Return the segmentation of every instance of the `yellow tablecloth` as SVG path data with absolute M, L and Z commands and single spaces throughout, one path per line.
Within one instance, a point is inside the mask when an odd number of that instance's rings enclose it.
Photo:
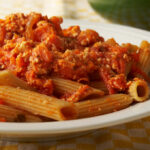
M 95 132 L 80 137 L 59 141 L 40 142 L 32 143 L 13 142 L 5 141 L 0 141 L 0 150 L 57 150 L 134 150 L 150 150 L 150 117 L 139 120 L 125 124 L 107 128 L 101 129 Z M 90 6 L 86 0 L 13 0 L 0 0 L 0 17 L 4 17 L 6 15 L 10 13 L 19 12 L 23 12 L 27 13 L 31 11 L 35 11 L 40 12 L 49 16 L 58 15 L 67 18 L 81 19 L 106 23 L 111 23 L 111 20 L 108 20 L 101 15 L 96 13 Z M 144 26 L 144 22 L 143 25 Z

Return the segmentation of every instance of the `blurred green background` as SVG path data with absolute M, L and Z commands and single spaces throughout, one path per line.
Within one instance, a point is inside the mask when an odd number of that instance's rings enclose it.
M 132 26 L 143 29 L 150 30 L 150 0 L 88 0 L 91 5 L 94 9 L 95 10 L 106 19 L 110 21 L 110 22 L 122 24 Z

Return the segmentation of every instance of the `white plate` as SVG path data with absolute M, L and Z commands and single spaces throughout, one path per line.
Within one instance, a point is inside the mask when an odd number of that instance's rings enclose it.
M 58 138 L 62 138 L 70 136 L 78 135 L 78 133 L 86 132 L 92 130 L 100 128 L 107 127 L 124 123 L 145 117 L 150 115 L 150 100 L 131 106 L 123 110 L 116 112 L 99 116 L 89 118 L 73 120 L 67 121 L 39 123 L 0 123 L 0 136 L 5 138 L 14 139 L 16 140 L 19 136 L 19 140 L 24 140 L 34 138 L 34 139 L 51 137 L 49 138 L 53 139 Z M 93 29 L 99 32 L 100 36 L 101 34 L 105 39 L 113 37 L 120 43 L 125 42 L 129 42 L 138 45 L 142 40 L 146 40 L 150 41 L 150 32 L 133 28 L 117 25 L 110 24 L 92 23 L 84 21 L 72 20 L 65 20 L 63 26 L 78 25 L 80 25 L 82 29 L 89 28 Z

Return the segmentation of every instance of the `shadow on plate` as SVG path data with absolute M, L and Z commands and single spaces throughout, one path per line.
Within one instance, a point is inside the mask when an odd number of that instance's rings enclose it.
M 89 131 L 80 132 L 70 133 L 64 133 L 56 135 L 52 134 L 51 135 L 47 134 L 48 135 L 44 134 L 31 134 L 33 133 L 29 134 L 25 135 L 26 134 L 22 135 L 24 134 L 14 134 L 16 133 L 10 134 L 3 134 L 5 135 L 1 134 L 0 137 L 0 141 L 6 142 L 4 141 L 17 142 L 45 142 L 50 141 L 65 140 L 78 137 L 86 135 L 95 131 L 97 130 L 91 130 Z

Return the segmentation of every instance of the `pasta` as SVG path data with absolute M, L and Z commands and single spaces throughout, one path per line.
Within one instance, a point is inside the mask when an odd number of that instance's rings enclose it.
M 6 85 L 16 87 L 18 87 L 29 90 L 34 90 L 34 89 L 30 87 L 27 83 L 22 80 L 18 78 L 12 73 L 8 70 L 3 70 L 5 71 L 0 71 L 0 85 Z
M 134 81 L 133 81 L 130 83 L 128 92 L 129 92 L 129 96 L 130 94 L 132 98 L 136 101 L 140 102 L 144 101 L 148 98 L 149 94 L 149 88 L 147 84 L 144 80 L 136 78 L 135 77 Z
M 79 118 L 86 117 L 94 116 L 108 113 L 119 110 L 125 108 L 130 105 L 133 101 L 131 97 L 129 95 L 123 94 L 113 94 L 115 95 L 111 95 L 107 96 L 97 99 L 88 100 L 83 102 L 80 102 L 76 103 L 77 108 L 79 113 Z
M 149 72 L 150 58 L 150 43 L 147 41 L 142 41 L 140 46 L 134 45 L 130 43 L 118 44 L 113 38 L 106 40 L 98 33 L 91 29 L 81 30 L 79 26 L 72 26 L 63 29 L 61 26 L 63 19 L 56 16 L 49 18 L 38 13 L 33 12 L 28 14 L 18 13 L 9 15 L 5 19 L 1 19 L 0 33 L 0 122 L 11 122 L 15 121 L 30 122 L 36 122 L 56 120 L 60 121 L 100 115 L 120 110 L 129 106 L 133 103 L 142 102 L 149 99 L 149 89 L 148 84 L 150 81 Z M 1 99 L 3 103 L 1 105 Z
M 146 41 L 142 41 L 140 47 L 140 59 L 139 60 L 140 66 L 144 72 L 148 74 L 150 71 L 150 66 L 149 68 L 150 64 L 150 58 L 149 60 L 150 56 L 150 43 L 149 43 Z
M 16 109 L 12 107 L 2 104 L 0 104 L 0 118 L 5 118 L 5 121 L 10 122 L 42 122 L 42 119 L 41 119 L 37 116 L 30 114 L 21 110 Z
M 83 99 L 88 97 L 91 96 L 89 97 L 103 96 L 104 94 L 105 93 L 101 90 L 97 90 L 99 89 L 92 88 L 88 86 L 82 85 L 84 84 L 79 83 L 69 80 L 62 79 L 57 77 L 51 77 L 52 81 L 53 80 L 55 88 L 55 91 L 60 94 L 71 93 L 75 93 L 66 99 L 68 100 L 66 101 L 76 102 Z
M 108 91 L 107 87 L 106 87 L 104 82 L 102 81 L 94 81 L 90 83 L 90 86 L 95 88 L 98 89 L 99 89 L 103 91 L 108 94 Z
M 40 94 L 35 92 L 24 90 L 19 88 L 15 88 L 8 86 L 0 86 L 0 97 L 5 103 L 20 109 L 30 112 L 34 114 L 43 116 L 57 120 L 75 119 L 73 118 L 75 118 L 77 114 L 76 109 L 73 104 L 60 100 L 57 99 L 53 97 L 49 97 L 45 95 Z

